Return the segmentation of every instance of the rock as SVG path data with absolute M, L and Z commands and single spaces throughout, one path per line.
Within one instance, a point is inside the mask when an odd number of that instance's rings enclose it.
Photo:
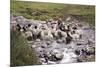
M 32 38 L 32 32 L 30 31 L 26 31 L 28 32 L 25 32 L 26 37 L 27 37 L 31 36 Z
M 93 48 L 89 48 L 86 52 L 86 55 L 95 55 L 95 48 L 91 47 Z
M 36 39 L 37 43 L 38 42 L 42 41 L 40 39 Z
M 58 39 L 57 42 L 58 43 L 63 43 L 63 40 L 62 39 Z
M 77 30 L 77 27 L 73 27 L 72 29 Z
M 63 55 L 59 50 L 55 49 L 51 51 L 51 56 L 48 58 L 52 61 L 57 61 L 62 60 L 63 56 Z
M 45 48 L 45 46 L 41 46 L 41 48 Z
M 37 50 L 35 51 L 39 52 L 43 52 L 43 48 L 39 47 L 35 49 Z
M 56 62 L 50 61 L 48 61 L 48 64 L 56 64 Z
M 77 61 L 78 62 L 82 62 L 82 60 L 78 58 Z
M 32 45 L 32 48 L 35 48 L 36 46 L 37 45 Z
M 46 42 L 47 46 L 48 46 L 52 43 L 49 41 Z
M 66 20 L 66 21 L 70 21 L 72 18 L 71 17 L 67 17 Z
M 48 45 L 44 42 L 42 43 L 41 44 L 41 48 L 46 48 L 47 46 Z
M 75 50 L 75 54 L 78 55 L 80 55 L 80 50 Z
M 27 39 L 28 41 L 32 41 L 33 40 L 31 36 L 28 36 Z
M 85 26 L 83 26 L 83 30 L 89 30 L 90 28 L 91 27 Z
M 55 54 L 57 60 L 61 60 L 63 58 L 63 54 L 58 53 L 60 54 Z
M 66 37 L 66 44 L 69 44 L 71 42 L 72 38 L 73 37 L 68 37 L 70 36 Z
M 78 43 L 75 45 L 79 46 L 81 45 L 85 45 L 89 42 L 84 40 L 79 40 L 75 43 Z
M 67 53 L 63 52 L 64 57 L 63 58 L 60 62 L 61 63 L 71 63 L 76 62 L 77 56 L 72 52 Z
M 45 62 L 45 59 L 44 58 L 40 58 L 41 63 Z
M 78 23 L 79 28 L 80 27 L 82 27 L 84 26 L 80 23 Z
M 77 43 L 78 46 L 83 45 L 81 43 Z

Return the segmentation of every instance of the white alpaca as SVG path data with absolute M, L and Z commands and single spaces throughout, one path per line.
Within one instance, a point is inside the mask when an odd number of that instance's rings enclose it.
M 72 40 L 78 40 L 80 36 L 78 35 L 80 34 L 74 34 L 70 36 L 74 39 Z
M 73 34 L 72 35 L 69 31 L 69 35 L 74 39 L 72 40 L 76 40 L 80 39 L 80 37 L 83 33 L 83 31 L 81 30 L 75 30 L 75 33 Z
M 26 38 L 31 36 L 32 38 L 32 32 L 31 31 L 27 31 L 26 33 L 25 31 L 25 36 Z
M 37 30 L 39 29 L 33 29 L 32 31 L 34 35 L 37 35 L 39 31 Z
M 58 31 L 52 31 L 53 35 L 56 37 L 58 37 Z
M 52 36 L 51 31 L 48 30 L 48 37 L 51 39 L 53 39 L 53 34 Z
M 71 63 L 76 61 L 77 56 L 72 52 L 68 53 L 70 52 L 67 53 L 63 52 L 64 57 L 63 58 L 60 62 L 61 63 Z
M 20 24 L 21 30 L 20 28 L 20 32 L 23 32 L 24 31 L 23 28 L 25 26 L 21 25 Z
M 82 33 L 84 32 L 80 29 L 76 30 L 76 33 L 80 35 L 84 34 Z
M 47 30 L 43 30 L 42 29 L 41 34 L 42 39 L 53 39 L 53 34 L 52 36 L 51 31 Z
M 30 30 L 32 31 L 34 29 L 34 25 L 32 25 L 27 29 Z
M 67 33 L 62 31 L 61 32 L 62 37 L 67 37 Z
M 54 28 L 49 28 L 49 32 L 50 30 L 52 34 L 56 34 L 54 33 L 58 30 L 55 29 L 57 29 L 57 25 L 56 24 L 52 27 Z
M 63 37 L 67 37 L 67 33 L 63 31 L 57 30 L 54 31 L 54 36 L 59 38 L 59 34 L 57 33 L 61 33 L 62 38 Z
M 45 24 L 41 24 L 40 29 L 47 29 L 49 27 Z

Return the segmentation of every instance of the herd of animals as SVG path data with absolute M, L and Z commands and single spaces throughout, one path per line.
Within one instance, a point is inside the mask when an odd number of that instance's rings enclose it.
M 22 16 L 15 16 L 11 15 L 11 30 L 16 30 L 22 33 L 25 38 L 26 38 L 28 42 L 32 42 L 31 45 L 32 43 L 31 47 L 35 49 L 40 60 L 39 61 L 43 64 L 55 64 L 64 63 L 81 62 L 87 62 L 89 58 L 90 60 L 92 56 L 93 58 L 91 59 L 95 59 L 95 32 L 89 25 L 89 24 L 82 23 L 74 19 L 73 20 L 69 17 L 65 20 L 67 21 L 62 21 L 61 17 L 56 20 L 52 19 L 45 21 L 35 20 L 27 19 Z

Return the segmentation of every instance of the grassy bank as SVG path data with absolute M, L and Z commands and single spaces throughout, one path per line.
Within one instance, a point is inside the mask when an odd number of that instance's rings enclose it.
M 56 17 L 66 17 L 68 15 L 80 16 L 78 17 L 82 19 L 79 19 L 83 21 L 89 22 L 89 23 L 94 25 L 95 23 L 95 6 L 83 5 L 77 5 L 67 4 L 63 4 L 49 3 L 34 2 L 19 1 L 11 1 L 11 13 L 15 15 L 21 15 L 27 18 L 32 19 L 40 20 L 44 20 Z
M 17 66 L 30 65 L 35 65 L 40 64 L 38 58 L 37 59 L 36 54 L 34 50 L 35 49 L 33 49 L 30 47 L 28 45 L 25 38 L 21 35 L 22 34 L 17 31 L 11 31 L 11 66 Z

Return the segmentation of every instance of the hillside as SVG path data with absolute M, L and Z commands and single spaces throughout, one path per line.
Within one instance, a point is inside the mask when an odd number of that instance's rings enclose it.
M 83 5 L 66 4 L 62 4 L 50 3 L 33 2 L 19 1 L 11 1 L 11 13 L 18 16 L 23 16 L 29 19 L 41 20 L 45 20 L 56 17 L 61 17 L 65 18 L 69 15 L 73 16 L 79 20 L 83 21 L 88 22 L 93 25 L 95 25 L 95 6 Z

